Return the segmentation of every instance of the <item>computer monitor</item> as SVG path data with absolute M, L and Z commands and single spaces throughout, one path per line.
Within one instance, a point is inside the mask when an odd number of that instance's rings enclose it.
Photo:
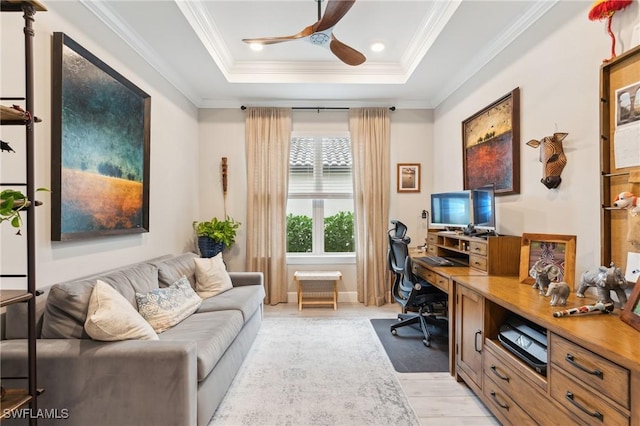
M 472 196 L 473 223 L 475 229 L 494 231 L 496 230 L 495 192 L 493 184 L 477 188 L 472 190 L 473 198 Z
M 445 229 L 452 228 L 463 228 L 472 223 L 473 223 L 472 198 L 472 193 L 468 190 L 463 191 L 437 193 L 431 194 L 431 216 L 430 227 L 435 228 Z

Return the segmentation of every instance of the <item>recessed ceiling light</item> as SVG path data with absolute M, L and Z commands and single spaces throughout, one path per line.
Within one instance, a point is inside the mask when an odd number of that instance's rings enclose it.
M 385 47 L 383 43 L 379 42 L 377 43 L 373 43 L 370 48 L 373 52 L 379 52 L 383 51 Z
M 263 50 L 264 45 L 259 43 L 251 43 L 250 46 L 251 49 L 255 51 L 259 51 Z

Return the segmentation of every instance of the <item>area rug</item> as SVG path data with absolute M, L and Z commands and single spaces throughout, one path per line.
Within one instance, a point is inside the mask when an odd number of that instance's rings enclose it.
M 250 352 L 209 425 L 301 425 L 317 426 L 328 425 L 420 425 L 412 408 L 368 319 L 354 318 L 265 318 Z
M 392 323 L 398 323 L 398 319 L 372 319 L 371 322 L 395 370 L 400 373 L 415 372 L 447 372 L 449 367 L 447 327 L 438 327 L 429 325 L 429 330 L 432 335 L 431 347 L 427 347 L 422 343 L 423 335 L 419 328 L 411 326 L 399 327 L 396 335 L 392 335 L 389 328 Z

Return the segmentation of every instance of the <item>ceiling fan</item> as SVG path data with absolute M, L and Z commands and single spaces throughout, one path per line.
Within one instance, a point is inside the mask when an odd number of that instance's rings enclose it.
M 250 39 L 243 39 L 242 41 L 249 44 L 253 43 L 266 45 L 279 43 L 294 40 L 304 39 L 315 45 L 326 47 L 343 62 L 349 65 L 356 66 L 365 62 L 366 58 L 363 54 L 338 40 L 333 34 L 333 28 L 340 21 L 353 5 L 356 0 L 328 0 L 324 15 L 321 12 L 321 2 L 324 0 L 315 0 L 318 4 L 318 20 L 313 24 L 308 26 L 298 33 L 290 36 L 256 38 Z

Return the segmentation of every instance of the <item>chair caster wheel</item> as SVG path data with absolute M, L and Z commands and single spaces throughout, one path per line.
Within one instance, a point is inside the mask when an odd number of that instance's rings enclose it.
M 431 345 L 431 341 L 426 339 L 423 339 L 422 343 L 423 341 L 423 343 L 426 347 L 430 347 Z
M 397 335 L 397 330 L 395 329 L 391 329 L 390 331 L 392 335 Z

